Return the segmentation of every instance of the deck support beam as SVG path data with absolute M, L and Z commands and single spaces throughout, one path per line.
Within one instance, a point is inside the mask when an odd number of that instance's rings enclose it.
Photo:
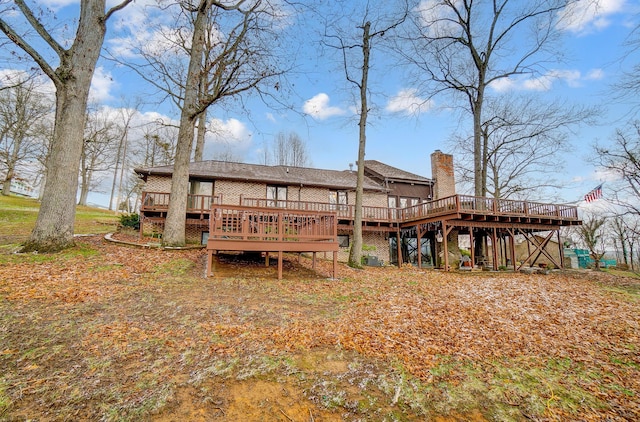
M 494 227 L 491 232 L 492 252 L 492 267 L 494 271 L 498 271 L 498 250 L 499 246 L 497 240 L 497 229 Z
M 443 249 L 443 253 L 444 269 L 445 271 L 449 271 L 448 248 L 448 236 L 446 223 L 443 219 L 441 222 L 443 234 L 443 241 L 442 239 L 443 245 L 442 244 Z
M 543 255 L 548 259 L 558 268 L 562 268 L 562 266 L 546 251 L 546 247 L 549 242 L 553 236 L 558 230 L 552 230 L 543 240 L 542 242 L 538 242 L 533 235 L 522 232 L 524 236 L 528 243 L 528 247 L 533 245 L 534 250 L 530 252 L 526 259 L 523 262 L 517 269 L 522 268 L 527 261 L 535 254 L 535 258 L 531 261 L 530 266 L 533 267 L 541 255 Z

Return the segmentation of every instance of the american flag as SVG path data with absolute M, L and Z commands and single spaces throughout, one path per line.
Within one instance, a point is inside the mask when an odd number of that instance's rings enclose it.
M 602 196 L 602 184 L 600 184 L 584 196 L 584 200 L 587 202 L 591 202 L 601 198 Z

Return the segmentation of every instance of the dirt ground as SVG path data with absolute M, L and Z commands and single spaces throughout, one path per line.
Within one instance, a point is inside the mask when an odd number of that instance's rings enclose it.
M 438 421 L 531 420 L 640 420 L 640 284 L 637 279 L 592 272 L 577 272 L 530 275 L 507 273 L 448 273 L 394 267 L 357 270 L 340 266 L 337 280 L 329 279 L 330 263 L 321 261 L 313 272 L 310 258 L 286 257 L 283 280 L 278 280 L 275 260 L 266 268 L 264 258 L 222 254 L 216 261 L 213 278 L 204 278 L 204 252 L 200 250 L 176 251 L 128 247 L 106 242 L 99 236 L 81 239 L 75 249 L 55 255 L 15 254 L 9 247 L 0 249 L 0 420 L 26 420 L 281 421 L 434 420 Z

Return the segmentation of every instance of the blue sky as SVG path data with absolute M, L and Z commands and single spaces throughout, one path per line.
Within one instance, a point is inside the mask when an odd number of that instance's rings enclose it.
M 611 83 L 617 79 L 622 71 L 638 61 L 640 53 L 621 63 L 625 51 L 622 46 L 629 33 L 639 23 L 640 3 L 636 0 L 601 0 L 599 9 L 573 9 L 573 25 L 564 30 L 564 43 L 567 61 L 547 64 L 547 74 L 537 78 L 515 78 L 492 87 L 503 92 L 531 92 L 546 99 L 564 98 L 576 103 L 605 106 L 599 126 L 582 128 L 571 139 L 572 152 L 556 176 L 566 187 L 557 193 L 561 199 L 568 202 L 576 201 L 607 177 L 586 161 L 594 142 L 606 142 L 618 127 L 624 124 L 622 119 L 630 108 L 629 104 L 615 103 L 611 95 Z M 270 142 L 279 131 L 296 132 L 305 140 L 313 167 L 343 170 L 356 160 L 358 144 L 357 118 L 354 114 L 354 88 L 346 83 L 338 57 L 326 51 L 318 53 L 311 33 L 297 40 L 309 40 L 309 46 L 303 45 L 302 56 L 289 80 L 294 86 L 294 95 L 285 99 L 293 105 L 294 110 L 270 109 L 259 101 L 249 100 L 249 114 L 244 110 L 229 108 L 224 110 L 214 107 L 210 110 L 210 126 L 224 130 L 220 136 L 208 136 L 205 160 L 216 149 L 229 148 L 234 155 L 247 162 L 259 163 L 265 141 Z M 430 178 L 430 153 L 437 149 L 457 155 L 449 141 L 451 133 L 463 125 L 470 125 L 470 118 L 461 123 L 457 115 L 448 105 L 446 97 L 434 97 L 433 102 L 416 109 L 412 96 L 418 95 L 399 67 L 388 61 L 374 49 L 372 60 L 374 67 L 370 82 L 375 92 L 367 133 L 367 159 L 374 159 Z M 123 107 L 123 98 L 148 97 L 154 91 L 133 74 L 105 60 L 101 60 L 94 79 L 92 97 L 94 101 L 113 108 Z M 139 0 L 118 14 L 109 31 L 105 45 L 111 49 L 122 48 L 134 38 L 150 44 L 155 41 L 150 17 L 145 15 L 145 4 L 152 4 L 152 0 Z M 162 118 L 176 120 L 179 116 L 177 111 L 167 103 L 142 105 L 140 120 Z M 49 5 L 61 20 L 77 16 L 78 0 L 39 0 L 38 4 Z M 11 70 L 6 64 L 2 72 Z

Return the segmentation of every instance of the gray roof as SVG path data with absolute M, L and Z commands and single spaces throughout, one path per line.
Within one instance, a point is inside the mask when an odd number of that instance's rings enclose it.
M 381 178 L 422 183 L 428 184 L 432 184 L 432 180 L 428 178 L 393 167 L 376 160 L 365 160 L 365 168 L 371 172 L 380 176 Z
M 189 166 L 190 177 L 204 179 L 214 179 L 269 183 L 288 185 L 297 185 L 323 187 L 339 189 L 356 189 L 357 173 L 350 171 L 342 171 L 286 166 L 272 166 L 221 161 L 209 160 L 210 161 L 191 162 Z M 170 176 L 173 172 L 173 165 L 146 168 L 135 168 L 135 172 L 141 175 L 163 175 Z M 384 187 L 369 178 L 365 177 L 363 188 L 369 190 L 387 191 Z

